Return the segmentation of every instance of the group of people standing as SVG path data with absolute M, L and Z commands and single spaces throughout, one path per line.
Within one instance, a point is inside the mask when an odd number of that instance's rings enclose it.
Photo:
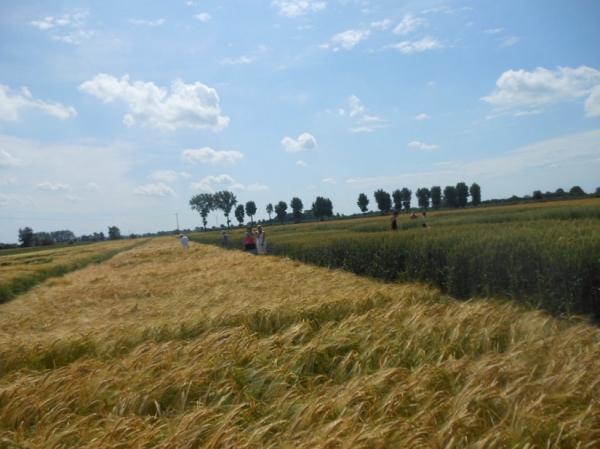
M 255 255 L 266 254 L 267 250 L 266 232 L 263 230 L 261 225 L 258 225 L 256 233 L 253 231 L 251 226 L 247 226 L 244 243 L 244 250 Z M 180 234 L 180 240 L 183 248 L 189 248 L 189 240 L 187 236 Z M 222 246 L 226 247 L 229 245 L 228 236 L 226 231 L 222 231 Z
M 267 246 L 266 238 L 266 234 L 261 225 L 257 225 L 257 233 L 252 232 L 252 226 L 248 226 L 246 230 L 244 245 L 244 250 L 250 253 L 257 255 L 266 254 Z

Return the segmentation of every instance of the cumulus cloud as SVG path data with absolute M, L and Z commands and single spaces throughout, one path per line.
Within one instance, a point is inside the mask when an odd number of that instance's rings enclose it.
M 67 184 L 58 183 L 42 182 L 43 183 L 38 183 L 37 186 L 40 190 L 49 191 L 53 191 L 51 192 L 66 190 L 71 190 L 71 187 Z
M 0 120 L 11 121 L 17 121 L 19 118 L 19 111 L 27 109 L 37 109 L 47 114 L 60 119 L 67 119 L 77 115 L 76 110 L 72 107 L 65 106 L 60 103 L 53 103 L 35 99 L 31 93 L 27 88 L 22 88 L 20 92 L 12 91 L 9 86 L 0 84 Z
M 302 160 L 298 160 L 296 163 L 296 164 L 302 166 L 306 166 L 304 167 L 308 166 L 308 164 Z
M 538 108 L 543 105 L 574 101 L 583 97 L 587 97 L 584 107 L 588 116 L 600 115 L 600 71 L 586 66 L 582 66 L 578 68 L 560 67 L 554 71 L 539 67 L 531 73 L 525 70 L 510 70 L 503 73 L 496 82 L 496 90 L 491 94 L 481 99 L 503 110 L 523 107 L 528 108 Z
M 177 80 L 172 83 L 170 93 L 151 82 L 135 81 L 131 82 L 128 75 L 123 76 L 120 80 L 110 75 L 104 74 L 98 74 L 92 79 L 80 85 L 79 89 L 94 96 L 106 103 L 121 100 L 128 104 L 129 111 L 124 118 L 124 123 L 129 126 L 138 125 L 170 130 L 183 128 L 208 129 L 217 132 L 223 130 L 229 123 L 229 118 L 221 115 L 219 100 L 216 90 L 208 87 L 202 83 L 186 84 L 182 80 Z
M 418 41 L 403 41 L 397 44 L 391 44 L 384 47 L 385 48 L 391 48 L 399 50 L 401 53 L 408 54 L 416 53 L 441 48 L 444 46 L 436 39 L 432 37 L 428 36 Z
M 420 27 L 420 26 L 426 22 L 425 19 L 416 17 L 411 13 L 407 13 L 403 18 L 401 22 L 397 25 L 393 31 L 394 34 L 401 35 L 406 35 L 414 31 Z
M 337 181 L 335 179 L 331 178 L 326 178 L 322 180 L 322 183 L 325 184 L 329 185 L 333 185 L 337 184 Z
M 17 158 L 13 156 L 9 153 L 6 151 L 2 149 L 0 149 L 0 167 L 16 167 L 22 165 L 22 162 Z
M 195 18 L 203 22 L 207 22 L 212 18 L 210 14 L 208 13 L 201 13 L 194 16 Z
M 334 49 L 337 50 L 341 47 L 347 50 L 350 50 L 363 40 L 367 38 L 371 34 L 370 30 L 347 30 L 332 37 L 331 41 L 335 45 Z
M 261 191 L 268 190 L 268 187 L 265 185 L 257 183 L 253 183 L 253 184 L 248 185 L 247 190 L 250 191 L 257 191 L 255 192 Z
M 170 187 L 162 183 L 156 184 L 149 184 L 137 187 L 133 190 L 133 194 L 136 195 L 155 197 L 165 197 L 170 196 L 175 197 L 177 196 L 174 190 Z
M 321 10 L 326 7 L 326 2 L 311 0 L 273 0 L 271 4 L 279 10 L 279 15 L 290 18 L 301 16 L 309 12 L 313 12 Z
M 289 137 L 285 137 L 281 142 L 283 145 L 286 152 L 293 152 L 309 150 L 316 149 L 318 145 L 315 137 L 308 133 L 303 133 L 295 140 Z
M 86 22 L 89 15 L 89 10 L 75 10 L 75 11 L 64 14 L 57 17 L 53 16 L 48 16 L 43 19 L 29 22 L 31 25 L 42 31 L 50 33 L 53 40 L 59 41 L 72 44 L 78 44 L 91 36 L 93 32 L 86 30 Z
M 425 120 L 430 118 L 429 114 L 423 113 L 416 116 L 415 119 L 420 121 Z
M 434 150 L 438 148 L 437 145 L 432 145 L 417 141 L 413 141 L 409 143 L 408 142 L 408 146 L 415 148 L 421 149 L 422 150 L 429 151 Z
M 224 174 L 217 176 L 209 176 L 204 178 L 197 183 L 190 184 L 190 189 L 197 191 L 198 190 L 205 191 L 210 193 L 214 193 L 214 189 L 213 186 L 218 185 L 229 184 L 230 186 L 236 184 L 235 180 L 231 176 Z
M 213 149 L 208 147 L 204 147 L 199 149 L 187 149 L 182 152 L 182 160 L 192 163 L 226 163 L 235 164 L 237 160 L 243 159 L 243 153 L 236 151 L 216 151 Z

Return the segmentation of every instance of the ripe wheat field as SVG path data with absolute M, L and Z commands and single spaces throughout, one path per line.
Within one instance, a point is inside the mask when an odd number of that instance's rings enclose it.
M 541 311 L 525 310 L 513 302 L 493 300 L 458 301 L 433 288 L 407 283 L 385 283 L 346 272 L 306 264 L 273 255 L 259 257 L 193 242 L 187 251 L 181 248 L 177 239 L 164 236 L 119 253 L 107 260 L 43 282 L 0 307 L 0 448 L 390 448 L 600 448 L 600 329 L 579 318 L 557 319 Z

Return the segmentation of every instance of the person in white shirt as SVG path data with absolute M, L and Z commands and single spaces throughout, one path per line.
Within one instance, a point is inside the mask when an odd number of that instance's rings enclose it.
M 261 225 L 258 225 L 257 229 L 258 235 L 256 245 L 258 254 L 266 254 L 267 246 L 266 238 L 266 234 L 263 230 Z
M 189 241 L 187 236 L 181 234 L 180 236 L 181 240 L 181 244 L 183 248 L 189 248 Z

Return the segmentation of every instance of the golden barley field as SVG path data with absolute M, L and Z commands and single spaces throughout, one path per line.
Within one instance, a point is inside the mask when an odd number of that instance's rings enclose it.
M 278 256 L 257 256 L 192 242 L 190 250 L 181 249 L 177 238 L 163 237 L 118 254 L 111 259 L 44 282 L 0 307 L 0 447 L 5 448 L 592 448 L 600 446 L 600 330 L 583 320 L 554 318 L 541 311 L 526 311 L 513 303 L 488 300 L 457 301 L 435 290 L 415 284 L 385 283 L 342 271 L 307 265 Z

